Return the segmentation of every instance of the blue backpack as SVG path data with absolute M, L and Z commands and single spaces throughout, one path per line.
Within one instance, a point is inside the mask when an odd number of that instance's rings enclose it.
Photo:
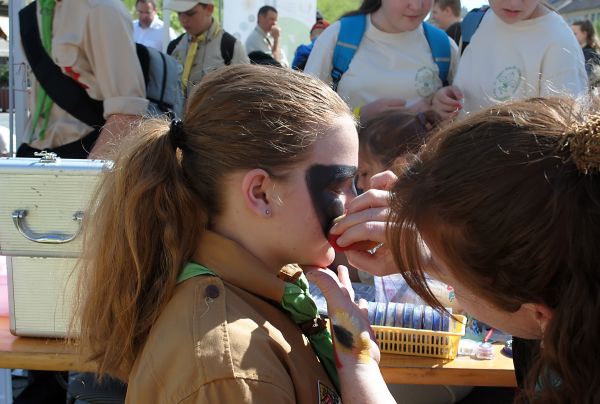
M 357 14 L 340 18 L 340 29 L 334 51 L 332 60 L 333 68 L 331 74 L 333 80 L 332 87 L 336 91 L 342 75 L 346 72 L 355 53 L 358 48 L 366 29 L 367 14 Z M 444 86 L 448 85 L 447 77 L 449 72 L 451 57 L 450 39 L 444 31 L 430 24 L 423 22 L 424 33 L 430 47 L 433 59 L 439 70 L 439 76 Z
M 485 14 L 489 8 L 489 6 L 482 6 L 482 7 L 473 9 L 466 14 L 461 23 L 461 54 L 462 54 L 471 41 L 472 37 L 479 26 Z

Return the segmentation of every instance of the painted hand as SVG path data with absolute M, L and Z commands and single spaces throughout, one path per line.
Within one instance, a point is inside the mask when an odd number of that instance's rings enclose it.
M 358 365 L 379 363 L 380 357 L 380 352 L 368 320 L 366 308 L 366 301 L 362 300 L 358 305 L 354 301 L 354 294 L 348 274 L 347 268 L 343 266 L 338 267 L 339 278 L 330 269 L 314 268 L 304 268 L 307 278 L 318 286 L 327 300 L 330 328 L 332 332 L 337 365 L 338 369 L 350 369 Z

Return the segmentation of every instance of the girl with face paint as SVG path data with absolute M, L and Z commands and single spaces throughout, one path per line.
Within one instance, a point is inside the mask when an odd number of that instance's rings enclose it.
M 106 174 L 90 212 L 81 273 L 81 345 L 87 356 L 95 361 L 99 375 L 109 374 L 128 381 L 127 403 L 187 400 L 191 402 L 249 402 L 314 403 L 320 400 L 358 396 L 355 384 L 340 384 L 336 366 L 352 372 L 353 352 L 361 353 L 360 367 L 374 371 L 378 365 L 377 348 L 368 333 L 355 334 L 359 326 L 341 316 L 332 339 L 307 290 L 308 283 L 296 264 L 324 267 L 332 263 L 334 252 L 326 237 L 331 223 L 357 195 L 353 184 L 358 158 L 358 141 L 354 117 L 342 99 L 322 81 L 291 70 L 253 65 L 239 65 L 222 68 L 206 76 L 188 101 L 184 120 L 168 122 L 158 119 L 144 121 L 119 149 L 114 162 L 114 169 Z M 378 378 L 384 401 L 387 393 L 382 378 Z M 334 356 L 333 345 L 342 349 Z

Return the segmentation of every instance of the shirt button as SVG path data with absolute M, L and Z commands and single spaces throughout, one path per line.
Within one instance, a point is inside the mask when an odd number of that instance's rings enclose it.
M 220 293 L 219 289 L 216 285 L 212 284 L 210 285 L 208 285 L 205 290 L 205 296 L 212 299 L 216 299 L 219 295 Z

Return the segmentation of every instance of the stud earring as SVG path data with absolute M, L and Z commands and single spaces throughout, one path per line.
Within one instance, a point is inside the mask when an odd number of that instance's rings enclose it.
M 268 209 L 267 210 L 266 208 L 265 213 L 268 217 L 271 213 L 272 212 Z

